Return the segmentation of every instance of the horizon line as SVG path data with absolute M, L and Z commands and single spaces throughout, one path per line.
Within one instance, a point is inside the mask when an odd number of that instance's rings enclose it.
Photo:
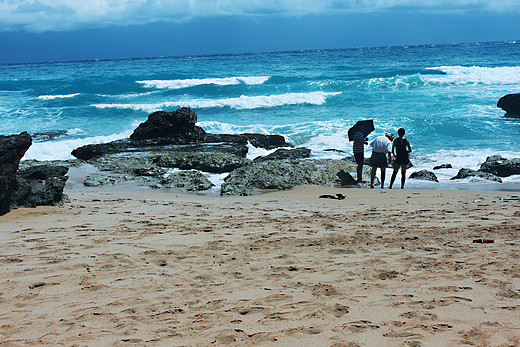
M 9 63 L 0 63 L 0 66 L 32 65 L 49 64 L 59 64 L 99 62 L 118 61 L 148 60 L 169 59 L 180 59 L 191 58 L 214 57 L 237 56 L 272 54 L 297 53 L 306 53 L 317 52 L 338 51 L 361 50 L 382 49 L 409 48 L 430 47 L 453 46 L 467 45 L 472 46 L 472 45 L 509 44 L 519 44 L 520 40 L 505 40 L 503 41 L 486 41 L 451 43 L 435 43 L 394 45 L 380 46 L 363 46 L 344 48 L 327 48 L 301 49 L 282 51 L 267 51 L 255 52 L 233 53 L 194 54 L 162 56 L 149 56 L 121 58 L 100 58 L 96 59 L 44 61 Z

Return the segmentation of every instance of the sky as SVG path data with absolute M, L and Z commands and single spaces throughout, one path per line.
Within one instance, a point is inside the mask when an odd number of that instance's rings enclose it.
M 520 0 L 277 0 L 0 0 L 0 64 L 83 60 L 241 53 L 390 46 L 520 40 Z

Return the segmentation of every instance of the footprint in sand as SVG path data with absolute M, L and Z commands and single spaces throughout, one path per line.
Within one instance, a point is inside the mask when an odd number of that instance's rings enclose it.
M 337 295 L 339 294 L 335 288 L 332 285 L 319 283 L 319 284 L 314 285 L 312 288 L 312 294 L 316 296 L 330 296 Z
M 370 321 L 366 320 L 359 320 L 357 321 L 349 322 L 342 325 L 342 327 L 347 329 L 354 333 L 359 332 L 361 332 L 372 329 L 378 329 L 381 327 L 378 325 L 374 324 Z

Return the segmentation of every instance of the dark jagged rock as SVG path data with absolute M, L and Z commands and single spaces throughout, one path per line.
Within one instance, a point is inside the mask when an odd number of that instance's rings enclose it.
M 341 169 L 347 172 L 356 171 L 357 164 L 344 160 L 313 160 L 305 159 L 303 160 L 274 160 L 262 162 L 258 162 L 235 170 L 226 177 L 221 189 L 221 195 L 248 195 L 252 194 L 254 190 L 275 189 L 290 189 L 298 185 L 312 184 L 317 185 L 333 187 L 339 187 L 343 184 L 337 174 Z
M 155 163 L 159 166 L 164 167 L 177 168 L 185 170 L 189 170 L 194 169 L 206 172 L 219 173 L 230 172 L 240 167 L 251 164 L 251 160 L 244 158 L 229 153 L 209 152 L 190 152 L 177 151 L 162 155 L 155 159 Z
M 502 184 L 502 180 L 498 177 L 490 173 L 483 172 L 465 168 L 461 168 L 463 169 L 460 169 L 456 176 L 452 177 L 451 180 L 462 179 L 470 177 L 477 177 L 482 179 L 491 180 Z
M 451 164 L 447 163 L 449 164 L 444 164 L 437 166 L 433 167 L 433 171 L 434 170 L 444 169 L 453 168 L 452 164 Z
M 232 153 L 239 156 L 245 157 L 248 151 L 247 142 L 239 143 L 197 143 L 199 144 L 172 143 L 172 139 L 160 138 L 161 139 L 136 141 L 127 139 L 119 140 L 108 143 L 98 144 L 92 144 L 79 147 L 72 151 L 72 155 L 81 160 L 89 160 L 112 154 L 124 153 L 147 152 L 158 152 L 173 151 L 177 150 L 182 151 L 206 152 L 213 151 Z
M 191 170 L 189 171 L 182 171 L 171 174 L 167 177 L 160 181 L 161 186 L 168 188 L 177 188 L 189 191 L 203 191 L 209 189 L 214 186 L 200 171 Z
M 17 187 L 13 192 L 11 202 L 11 208 L 24 207 L 49 206 L 60 204 L 63 199 L 63 189 L 68 178 L 67 174 L 68 168 L 64 166 L 42 165 L 19 169 L 17 176 Z
M 16 175 L 20 160 L 24 155 L 27 150 L 32 144 L 32 140 L 30 136 L 26 131 L 18 135 L 2 136 L 0 134 L 0 216 L 8 212 L 11 201 L 11 195 L 15 189 L 17 184 Z
M 506 112 L 506 115 L 516 116 L 520 116 L 520 93 L 518 94 L 508 94 L 500 98 L 496 106 L 502 109 Z
M 410 176 L 411 179 L 416 179 L 427 180 L 431 181 L 438 182 L 438 179 L 434 173 L 430 171 L 426 170 L 420 170 L 422 171 L 413 172 Z
M 77 158 L 83 160 L 88 160 L 105 155 L 117 153 L 126 151 L 130 148 L 136 147 L 128 138 L 123 140 L 113 141 L 114 142 L 99 144 L 91 144 L 82 146 L 75 149 L 70 153 Z
M 176 145 L 209 144 L 214 146 L 227 147 L 229 151 L 234 146 L 234 155 L 246 156 L 248 143 L 258 148 L 271 149 L 282 147 L 292 147 L 281 135 L 247 134 L 208 134 L 201 128 L 196 126 L 197 114 L 189 108 L 182 108 L 172 112 L 166 112 L 160 111 L 150 114 L 147 120 L 139 126 L 129 138 L 101 144 L 92 144 L 79 147 L 72 151 L 72 155 L 79 159 L 88 160 L 110 154 L 141 151 L 160 151 Z
M 520 174 L 520 158 L 515 158 L 510 160 L 505 158 L 498 155 L 494 155 L 487 158 L 485 162 L 480 167 L 479 171 L 491 173 L 491 174 L 502 177 L 508 177 L 508 176 Z
M 306 148 L 300 147 L 301 148 L 287 149 L 281 148 L 272 153 L 268 155 L 255 158 L 254 161 L 255 162 L 271 160 L 295 159 L 301 159 L 310 157 L 311 150 Z
M 150 114 L 145 122 L 140 124 L 129 138 L 135 140 L 140 140 L 162 138 L 175 138 L 177 143 L 194 143 L 202 141 L 205 136 L 205 131 L 201 128 L 196 126 L 197 118 L 197 114 L 189 108 L 184 107 L 172 112 L 158 111 Z

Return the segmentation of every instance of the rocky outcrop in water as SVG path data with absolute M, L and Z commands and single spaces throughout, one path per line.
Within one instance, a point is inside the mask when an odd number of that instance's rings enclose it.
M 317 185 L 333 187 L 338 187 L 342 185 L 342 182 L 338 175 L 341 170 L 348 172 L 356 171 L 357 165 L 351 161 L 341 160 L 309 160 L 273 160 L 255 163 L 235 170 L 226 177 L 221 189 L 221 195 L 251 195 L 255 190 L 276 189 L 286 190 L 299 185 Z
M 516 175 L 520 174 L 520 158 L 507 159 L 498 155 L 487 157 L 486 161 L 480 167 L 479 171 L 490 173 L 497 176 L 503 177 L 507 177 L 512 175 Z
M 463 168 L 461 169 L 460 169 L 456 176 L 452 177 L 451 180 L 462 179 L 472 177 L 488 180 L 494 181 L 499 183 L 503 183 L 502 182 L 501 178 L 494 175 L 490 173 L 473 170 L 471 169 Z
M 17 185 L 16 175 L 20 160 L 31 145 L 32 144 L 32 140 L 30 136 L 26 131 L 18 135 L 2 136 L 0 134 L 0 216 L 8 212 L 11 202 L 11 196 Z
M 422 171 L 413 172 L 410 176 L 411 179 L 415 179 L 426 180 L 436 182 L 438 182 L 438 178 L 437 177 L 433 172 L 426 170 L 420 170 Z
M 50 206 L 62 203 L 64 197 L 63 192 L 67 179 L 68 168 L 64 166 L 46 165 L 39 165 L 26 168 L 21 168 L 17 174 L 17 187 L 13 192 L 11 198 L 11 208 L 23 207 Z
M 516 116 L 520 116 L 520 93 L 518 94 L 508 94 L 500 98 L 496 106 L 502 109 L 506 112 L 506 115 Z
M 147 120 L 139 125 L 129 138 L 133 140 L 140 140 L 164 138 L 169 139 L 174 143 L 182 144 L 191 143 L 197 143 L 202 141 L 205 137 L 205 131 L 201 128 L 195 125 L 197 121 L 197 114 L 189 108 L 184 107 L 172 112 L 158 111 L 149 115 Z
M 248 133 L 242 134 L 208 134 L 201 128 L 196 126 L 197 116 L 195 112 L 188 108 L 182 108 L 172 112 L 159 111 L 151 114 L 146 121 L 139 126 L 129 138 L 101 144 L 93 144 L 82 146 L 73 150 L 72 155 L 79 159 L 88 160 L 107 155 L 128 152 L 159 151 L 169 150 L 176 145 L 191 145 L 195 146 L 206 145 L 218 146 L 222 149 L 236 147 L 235 152 L 243 152 L 244 157 L 247 152 L 247 143 L 259 148 L 270 149 L 281 147 L 293 147 L 285 141 L 284 136 L 276 135 L 252 134 Z
M 453 168 L 452 164 L 448 164 L 450 163 L 446 164 L 443 164 L 436 166 L 433 167 L 433 170 L 446 169 L 448 169 Z

